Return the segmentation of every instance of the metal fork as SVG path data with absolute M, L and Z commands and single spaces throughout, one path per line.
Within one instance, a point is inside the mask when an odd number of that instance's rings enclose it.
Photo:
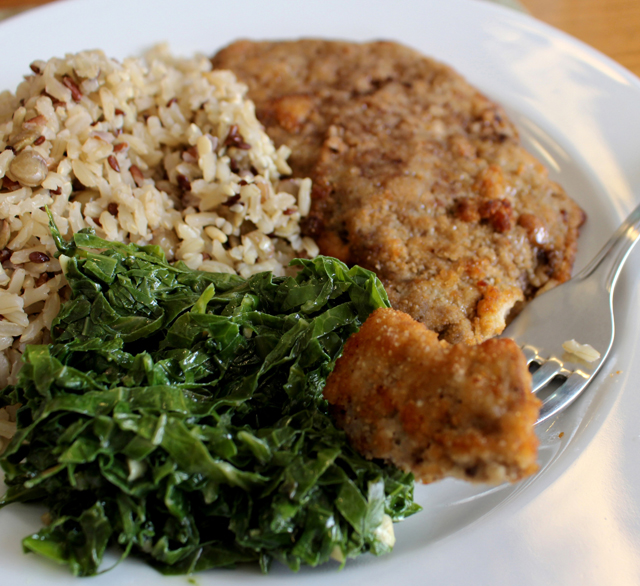
M 540 393 L 551 386 L 552 381 L 561 382 L 543 401 L 537 424 L 551 417 L 572 403 L 592 380 L 607 358 L 613 343 L 615 332 L 613 309 L 613 292 L 622 267 L 640 236 L 640 204 L 632 212 L 595 257 L 583 270 L 566 283 L 542 294 L 528 305 L 505 330 L 501 337 L 513 338 L 521 347 L 530 367 L 534 364 L 540 365 L 532 375 L 532 389 L 534 393 Z M 594 362 L 587 362 L 563 350 L 562 343 L 572 339 L 582 344 L 589 344 L 601 354 Z

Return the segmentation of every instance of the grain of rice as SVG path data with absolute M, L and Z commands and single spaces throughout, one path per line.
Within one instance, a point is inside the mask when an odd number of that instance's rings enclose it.
M 562 348 L 567 352 L 587 362 L 592 362 L 600 358 L 600 353 L 589 344 L 583 344 L 579 343 L 575 340 L 573 339 L 566 341 L 562 344 Z

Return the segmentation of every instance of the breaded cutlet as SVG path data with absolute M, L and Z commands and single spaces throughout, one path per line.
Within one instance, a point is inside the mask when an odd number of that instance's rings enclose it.
M 294 150 L 289 161 L 295 177 L 311 177 L 314 184 L 312 210 L 302 230 L 316 239 L 322 253 L 375 271 L 385 285 L 393 307 L 405 311 L 450 342 L 478 343 L 501 333 L 510 313 L 542 291 L 570 278 L 579 228 L 585 215 L 560 186 L 550 180 L 544 166 L 522 147 L 517 131 L 501 107 L 476 90 L 451 68 L 424 56 L 414 50 L 392 42 L 355 43 L 308 39 L 298 41 L 264 42 L 238 41 L 213 57 L 213 67 L 232 70 L 248 86 L 258 117 L 277 145 L 287 144 Z
M 339 426 L 344 430 L 355 449 L 366 457 L 382 459 L 412 473 L 425 484 L 448 477 L 488 483 L 514 482 L 537 471 L 537 440 L 533 427 L 539 412 L 540 402 L 531 392 L 531 377 L 521 351 L 511 339 L 495 339 L 473 346 L 441 342 L 435 333 L 403 312 L 385 308 L 376 310 L 356 333 L 347 340 L 344 350 L 326 384 L 324 395 Z

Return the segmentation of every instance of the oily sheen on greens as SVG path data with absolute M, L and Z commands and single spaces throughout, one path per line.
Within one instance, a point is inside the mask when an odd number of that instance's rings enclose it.
M 17 385 L 0 391 L 0 405 L 22 404 L 17 414 L 18 431 L 1 459 L 9 489 L 0 504 L 34 501 L 46 504 L 50 523 L 23 541 L 24 549 L 67 565 L 75 575 L 95 575 L 107 547 L 118 544 L 124 557 L 133 552 L 166 574 L 181 574 L 257 560 L 265 572 L 274 558 L 296 570 L 303 564 L 314 566 L 332 557 L 343 561 L 364 552 L 385 553 L 391 548 L 384 526 L 415 512 L 412 475 L 357 455 L 328 415 L 321 389 L 345 341 L 376 308 L 389 305 L 384 289 L 373 273 L 326 257 L 293 261 L 302 268 L 295 278 L 262 273 L 245 280 L 235 275 L 197 272 L 179 263 L 169 265 L 159 247 L 113 244 L 84 231 L 66 243 L 51 225 L 72 294 L 52 326 L 53 344 L 28 347 Z

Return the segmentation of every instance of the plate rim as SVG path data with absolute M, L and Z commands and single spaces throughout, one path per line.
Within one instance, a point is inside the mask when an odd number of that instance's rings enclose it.
M 626 81 L 640 94 L 640 78 L 609 57 L 570 35 L 542 22 L 530 15 L 518 13 L 509 8 L 488 3 L 484 0 L 451 0 L 450 4 L 464 7 L 473 5 L 482 6 L 481 11 L 498 14 L 503 18 L 523 23 L 533 28 L 535 32 L 560 38 L 578 48 L 583 54 L 592 58 L 604 65 L 620 76 Z M 83 4 L 104 5 L 104 0 L 64 0 L 59 3 L 44 5 L 34 8 L 28 12 L 11 17 L 0 24 L 0 34 L 4 31 L 6 27 L 19 21 L 27 24 L 33 19 L 35 14 L 41 14 L 43 19 L 48 15 Z M 598 422 L 597 413 L 595 419 L 585 422 L 585 426 L 589 427 L 590 438 L 586 441 L 585 447 L 589 445 L 605 421 L 606 417 Z M 562 476 L 563 470 L 551 469 L 546 472 L 547 476 Z M 475 525 L 482 524 L 489 521 L 480 519 Z M 403 5 L 415 4 L 415 2 L 404 2 Z M 169 4 L 168 0 L 163 0 L 162 5 Z M 145 0 L 144 3 L 150 4 L 152 0 Z M 313 6 L 322 4 L 313 1 Z M 534 495 L 527 500 L 538 498 Z M 202 2 L 191 2 L 196 5 Z M 431 0 L 426 4 L 434 4 Z M 567 445 L 567 449 L 572 446 Z

